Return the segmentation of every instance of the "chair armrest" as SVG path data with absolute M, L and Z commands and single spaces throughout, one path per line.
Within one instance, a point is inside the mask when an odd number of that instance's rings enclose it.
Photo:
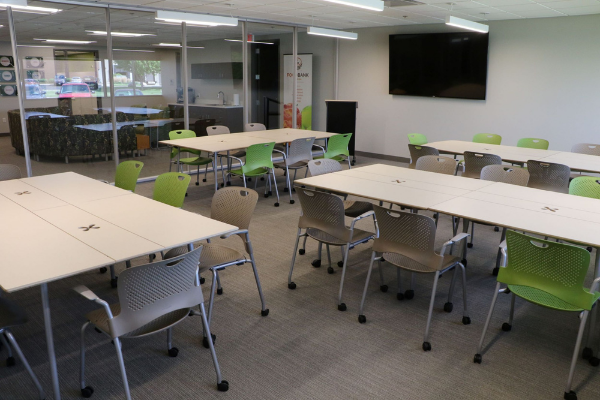
M 591 287 L 590 292 L 591 293 L 597 292 L 600 284 L 600 277 L 599 277 L 595 279 L 594 280 Z
M 500 266 L 501 268 L 506 267 L 507 263 L 507 245 L 506 240 L 505 240 L 501 242 L 499 246 L 501 251 L 502 257 L 502 262 Z
M 313 142 L 313 146 L 317 146 L 317 147 L 321 148 L 321 149 L 323 152 L 324 153 L 326 152 L 324 147 L 314 143 Z
M 240 166 L 243 166 L 244 165 L 243 161 L 239 158 L 231 155 L 230 155 L 226 156 L 226 157 L 238 160 L 240 164 Z
M 239 229 L 241 230 L 237 230 L 221 235 L 220 237 L 221 239 L 225 239 L 233 235 L 242 234 L 248 234 L 248 230 L 246 229 Z
M 444 256 L 447 247 L 452 245 L 469 237 L 471 235 L 470 234 L 462 232 L 463 233 L 459 233 L 449 240 L 443 244 L 442 248 L 440 252 L 440 255 Z
M 73 288 L 73 290 L 89 300 L 94 301 L 102 306 L 105 310 L 109 319 L 113 318 L 112 312 L 108 303 L 97 296 L 97 295 L 84 285 L 81 285 Z
M 351 230 L 355 229 L 354 228 L 355 223 L 360 220 L 366 218 L 370 216 L 373 216 L 375 219 L 374 215 L 374 211 L 370 211 L 366 212 L 353 219 L 353 220 L 351 224 Z

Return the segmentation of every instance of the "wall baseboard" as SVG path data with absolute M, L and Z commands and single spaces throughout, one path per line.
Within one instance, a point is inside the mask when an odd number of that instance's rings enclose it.
M 355 155 L 358 156 L 362 156 L 366 157 L 379 159 L 392 161 L 405 163 L 409 163 L 410 159 L 405 157 L 393 156 L 374 153 L 359 151 L 355 151 Z
M 10 133 L 8 132 L 4 133 L 0 133 L 0 137 L 6 137 L 10 136 Z

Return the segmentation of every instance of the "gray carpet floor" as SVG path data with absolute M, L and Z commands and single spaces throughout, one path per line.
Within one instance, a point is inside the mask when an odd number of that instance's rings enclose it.
M 455 399 L 562 399 L 579 320 L 577 314 L 552 311 L 517 300 L 513 330 L 507 334 L 499 329 L 508 317 L 510 296 L 501 295 L 492 321 L 482 365 L 472 362 L 496 282 L 491 273 L 500 236 L 492 227 L 477 225 L 474 249 L 468 253 L 467 284 L 472 325 L 464 326 L 461 322 L 463 303 L 459 284 L 454 299 L 454 312 L 446 313 L 442 310 L 451 276 L 444 276 L 440 281 L 436 298 L 431 334 L 432 352 L 424 352 L 421 348 L 433 275 L 416 275 L 415 299 L 397 301 L 395 266 L 383 264 L 389 292 L 380 292 L 377 272 L 369 285 L 365 312 L 367 324 L 357 322 L 358 309 L 370 257 L 370 244 L 361 245 L 351 251 L 345 289 L 346 312 L 337 311 L 336 301 L 341 269 L 329 276 L 325 267 L 313 268 L 310 261 L 316 258 L 317 243 L 309 241 L 305 255 L 297 257 L 294 278 L 297 290 L 287 289 L 287 279 L 300 209 L 299 203 L 292 205 L 282 196 L 281 207 L 273 207 L 274 199 L 260 196 L 250 229 L 260 276 L 270 314 L 266 317 L 260 316 L 260 302 L 249 265 L 229 268 L 221 274 L 224 293 L 216 298 L 212 330 L 217 335 L 216 348 L 224 379 L 230 382 L 230 391 L 218 393 L 209 351 L 201 346 L 201 321 L 197 318 L 189 318 L 174 329 L 174 344 L 181 351 L 176 359 L 166 355 L 166 334 L 125 341 L 123 349 L 132 395 L 135 399 Z M 62 393 L 65 399 L 79 399 L 79 334 L 84 315 L 97 306 L 72 292 L 74 286 L 84 284 L 109 302 L 117 301 L 117 291 L 109 286 L 109 276 L 95 271 L 49 284 L 52 314 Z M 13 332 L 49 395 L 51 387 L 44 336 L 39 287 L 6 295 L 27 309 L 30 321 Z M 124 396 L 114 348 L 106 338 L 90 329 L 87 338 L 87 382 L 95 388 L 94 399 L 120 399 Z M 0 367 L 0 399 L 35 399 L 36 392 L 22 366 L 19 362 L 14 368 Z M 598 370 L 579 358 L 573 385 L 580 399 L 600 399 L 600 378 Z M 191 185 L 183 209 L 209 216 L 212 193 L 211 180 L 198 186 Z M 450 217 L 441 216 L 436 240 L 438 247 L 452 235 Z M 138 184 L 137 194 L 152 196 L 153 183 Z M 232 237 L 226 241 L 241 250 L 241 240 Z M 361 228 L 372 229 L 372 221 L 360 221 Z M 360 159 L 357 167 L 378 160 Z M 202 286 L 207 300 L 210 288 L 208 282 Z M 334 249 L 334 262 L 340 259 L 339 250 Z M 134 259 L 134 266 L 144 263 L 147 259 Z M 408 275 L 404 275 L 404 290 L 408 282 Z M 0 358 L 7 356 L 3 349 Z

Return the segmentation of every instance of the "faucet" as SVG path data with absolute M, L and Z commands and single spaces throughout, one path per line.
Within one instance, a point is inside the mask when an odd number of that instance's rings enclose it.
M 222 105 L 225 105 L 225 96 L 224 92 L 220 91 L 218 93 L 218 97 L 216 98 L 220 99 L 222 94 Z

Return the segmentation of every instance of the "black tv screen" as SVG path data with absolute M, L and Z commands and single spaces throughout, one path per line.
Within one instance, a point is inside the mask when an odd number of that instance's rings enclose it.
M 396 95 L 472 99 L 485 100 L 486 94 L 488 50 L 488 34 L 470 32 L 460 33 L 412 34 L 403 34 L 389 35 L 389 94 Z

